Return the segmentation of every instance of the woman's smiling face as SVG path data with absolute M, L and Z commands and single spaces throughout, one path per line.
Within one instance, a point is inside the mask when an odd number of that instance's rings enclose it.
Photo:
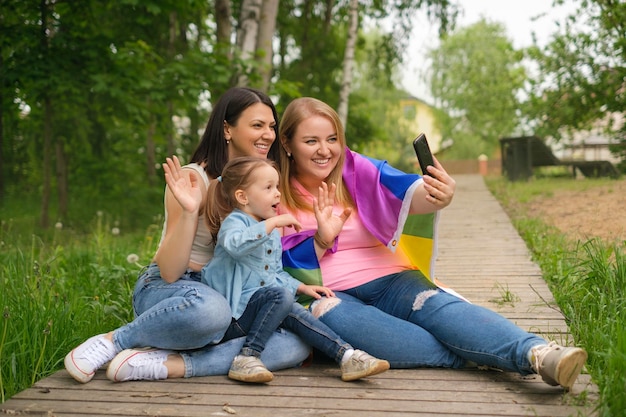
M 337 133 L 332 121 L 324 116 L 314 115 L 303 120 L 296 129 L 294 136 L 290 142 L 288 151 L 292 154 L 294 166 L 294 174 L 297 180 L 310 191 L 316 189 L 328 176 L 337 164 L 342 152 L 342 146 L 337 138 Z
M 276 122 L 271 108 L 263 103 L 257 103 L 250 106 L 243 111 L 237 121 L 236 126 L 230 125 L 224 121 L 225 138 L 230 141 L 228 147 L 229 159 L 244 156 L 255 156 L 261 158 L 266 158 L 269 151 L 270 147 L 276 138 L 276 134 L 275 130 Z

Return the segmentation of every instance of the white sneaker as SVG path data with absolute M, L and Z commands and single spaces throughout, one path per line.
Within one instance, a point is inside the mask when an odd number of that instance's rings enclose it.
M 568 390 L 573 386 L 584 365 L 587 358 L 587 354 L 585 350 L 575 347 L 563 347 L 551 341 L 548 345 L 538 346 L 532 349 L 532 365 L 534 370 L 542 377 L 543 381 L 550 385 L 555 386 L 560 385 Z
M 343 381 L 351 381 L 384 372 L 390 368 L 389 361 L 378 359 L 361 350 L 355 350 L 351 357 L 346 362 L 341 364 L 342 378 Z
M 72 377 L 79 382 L 84 383 L 89 382 L 94 376 L 96 371 L 103 365 L 113 359 L 118 352 L 113 343 L 104 337 L 104 333 L 92 337 L 87 340 L 67 354 L 64 360 L 65 368 Z
M 106 375 L 108 379 L 115 382 L 119 382 L 135 380 L 160 380 L 167 379 L 168 371 L 164 363 L 169 355 L 174 353 L 173 351 L 147 348 L 145 349 L 126 349 L 119 353 L 111 362 L 108 367 Z

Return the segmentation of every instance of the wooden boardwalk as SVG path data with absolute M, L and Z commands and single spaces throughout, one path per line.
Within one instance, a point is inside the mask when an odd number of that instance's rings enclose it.
M 340 381 L 339 371 L 334 363 L 319 361 L 308 367 L 279 371 L 272 382 L 266 385 L 251 385 L 234 382 L 223 376 L 148 382 L 111 383 L 101 370 L 89 384 L 78 384 L 63 370 L 44 379 L 0 405 L 0 414 L 14 415 L 69 416 L 238 416 L 270 417 L 289 416 L 466 416 L 593 416 L 593 402 L 597 397 L 597 388 L 586 374 L 580 376 L 571 393 L 567 394 L 557 387 L 550 387 L 535 376 L 523 377 L 513 373 L 472 369 L 457 370 L 435 369 L 394 370 L 364 380 L 348 383 Z M 530 260 L 529 252 L 499 204 L 489 192 L 480 176 L 457 176 L 457 193 L 451 206 L 443 211 L 440 226 L 440 240 L 437 276 L 473 302 L 494 309 L 524 328 L 563 343 L 571 343 L 563 317 L 554 307 L 552 296 L 541 276 L 540 268 Z M 587 404 L 578 405 L 578 394 L 586 390 Z

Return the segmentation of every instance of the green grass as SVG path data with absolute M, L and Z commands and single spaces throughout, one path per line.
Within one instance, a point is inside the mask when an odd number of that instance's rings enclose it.
M 0 229 L 0 310 L 2 314 L 0 325 L 0 403 L 27 388 L 40 379 L 63 367 L 63 359 L 66 353 L 89 336 L 112 330 L 132 319 L 131 297 L 133 287 L 142 264 L 148 264 L 154 252 L 161 225 L 155 225 L 140 233 L 122 233 L 116 225 L 108 223 L 102 213 L 96 213 L 88 227 L 92 233 L 82 234 L 63 228 L 47 231 L 38 236 L 31 233 L 31 225 L 37 221 L 25 215 L 18 219 L 2 221 Z M 134 253 L 140 257 L 138 262 L 128 263 L 127 256 Z M 1 219 L 9 218 L 0 212 Z
M 612 184 L 609 180 L 578 181 L 567 179 L 543 179 L 522 183 L 510 183 L 503 180 L 490 178 L 487 182 L 488 186 L 509 214 L 515 226 L 526 242 L 535 260 L 541 268 L 544 276 L 568 324 L 570 330 L 577 344 L 585 348 L 589 354 L 587 369 L 598 386 L 600 394 L 598 410 L 600 416 L 622 416 L 626 407 L 626 307 L 626 241 L 619 243 L 607 243 L 596 239 L 585 241 L 571 241 L 556 229 L 538 218 L 529 217 L 523 206 L 537 196 L 550 196 L 555 189 L 566 189 L 581 190 L 586 188 Z
M 515 306 L 515 303 L 520 301 L 520 298 L 508 288 L 508 283 L 505 287 L 501 284 L 497 283 L 494 288 L 498 290 L 500 296 L 489 300 L 489 301 L 501 306 L 507 305 L 513 307 Z

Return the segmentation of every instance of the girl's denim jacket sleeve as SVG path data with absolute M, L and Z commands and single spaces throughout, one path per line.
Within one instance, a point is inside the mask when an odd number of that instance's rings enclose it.
M 252 294 L 259 288 L 265 286 L 279 286 L 288 288 L 295 296 L 296 290 L 300 283 L 283 270 L 282 261 L 282 249 L 279 231 L 275 230 L 267 235 L 265 221 L 259 222 L 240 210 L 235 210 L 223 221 L 218 236 L 214 257 L 202 270 L 202 280 L 226 297 L 230 304 L 235 318 L 239 318 L 243 312 Z

